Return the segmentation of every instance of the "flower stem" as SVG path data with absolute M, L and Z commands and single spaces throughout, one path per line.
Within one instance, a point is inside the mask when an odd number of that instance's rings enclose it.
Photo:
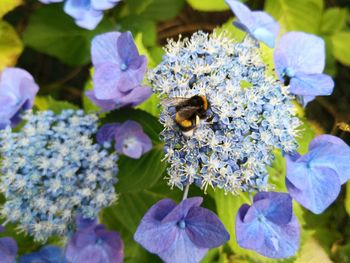
M 183 196 L 182 200 L 185 200 L 187 198 L 189 190 L 190 184 L 187 184 L 184 190 Z

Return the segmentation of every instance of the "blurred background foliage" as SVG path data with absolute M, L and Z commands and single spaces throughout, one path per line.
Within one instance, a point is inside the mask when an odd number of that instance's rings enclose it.
M 161 48 L 169 37 L 177 39 L 180 33 L 184 38 L 199 30 L 211 32 L 215 29 L 229 31 L 234 38 L 239 39 L 244 35 L 232 26 L 233 15 L 223 0 L 124 0 L 115 8 L 106 13 L 104 19 L 95 30 L 90 31 L 77 27 L 72 19 L 63 12 L 61 4 L 42 5 L 36 0 L 0 0 L 0 71 L 5 67 L 16 65 L 29 71 L 35 78 L 41 88 L 35 103 L 36 108 L 40 110 L 51 109 L 57 112 L 64 108 L 73 108 L 82 107 L 87 111 L 95 111 L 95 106 L 84 97 L 84 90 L 92 89 L 90 54 L 90 41 L 95 35 L 109 31 L 131 31 L 141 53 L 147 56 L 150 68 L 159 63 L 164 52 Z M 321 97 L 309 104 L 306 110 L 299 108 L 299 117 L 303 120 L 302 135 L 300 139 L 300 153 L 306 153 L 308 144 L 316 134 L 331 133 L 340 137 L 349 143 L 350 97 L 350 0 L 256 0 L 245 2 L 253 9 L 264 10 L 273 16 L 281 25 L 281 34 L 290 31 L 304 31 L 321 36 L 326 41 L 327 55 L 326 72 L 334 77 L 336 84 L 334 93 L 328 97 Z M 154 147 L 152 151 L 136 161 L 122 156 L 119 163 L 119 182 L 116 187 L 120 195 L 118 203 L 101 212 L 101 221 L 110 228 L 120 232 L 125 242 L 125 263 L 160 262 L 158 258 L 148 253 L 133 241 L 132 236 L 143 215 L 157 200 L 168 197 L 180 200 L 181 192 L 177 190 L 169 190 L 164 179 L 167 164 L 161 162 L 163 151 L 158 135 L 162 128 L 157 119 L 157 100 L 154 96 L 137 109 L 120 110 L 105 115 L 100 122 L 135 120 L 142 124 L 147 134 L 151 137 Z M 205 196 L 204 205 L 217 213 L 231 233 L 231 240 L 224 246 L 210 251 L 203 262 L 241 263 L 246 262 L 285 262 L 304 263 L 350 262 L 350 184 L 348 183 L 335 203 L 321 215 L 314 215 L 295 204 L 294 210 L 302 226 L 302 244 L 298 255 L 288 260 L 271 260 L 239 247 L 234 239 L 234 218 L 240 205 L 250 201 L 247 195 L 234 196 L 226 195 L 219 191 L 209 191 Z M 284 181 L 285 163 L 280 154 L 276 153 L 276 160 L 270 171 L 270 181 L 278 191 L 285 191 Z M 31 251 L 40 246 L 27 237 L 15 233 L 13 225 L 3 235 L 11 235 L 15 237 L 20 247 L 20 253 Z M 272 51 L 262 46 L 265 61 L 273 66 Z M 204 195 L 200 190 L 193 187 L 189 195 Z M 50 242 L 61 242 L 54 238 Z

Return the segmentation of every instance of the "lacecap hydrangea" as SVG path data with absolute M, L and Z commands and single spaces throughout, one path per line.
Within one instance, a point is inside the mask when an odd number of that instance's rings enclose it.
M 9 221 L 18 224 L 18 229 L 33 236 L 36 241 L 46 241 L 48 237 L 55 235 L 65 235 L 74 229 L 74 220 L 77 215 L 87 218 L 96 218 L 100 209 L 104 208 L 116 200 L 114 185 L 117 181 L 116 175 L 118 170 L 116 162 L 119 157 L 114 153 L 110 154 L 93 141 L 92 136 L 97 132 L 97 115 L 85 115 L 83 111 L 64 110 L 61 114 L 57 115 L 50 111 L 39 112 L 34 115 L 30 110 L 23 118 L 27 121 L 20 132 L 13 132 L 10 127 L 0 131 L 0 153 L 2 158 L 0 189 L 7 201 L 1 206 L 1 214 Z
M 168 100 L 172 98 L 182 97 L 189 98 L 195 95 L 201 95 L 206 97 L 209 103 L 209 108 L 207 112 L 207 120 L 202 121 L 191 137 L 184 136 L 174 120 L 175 114 L 175 108 L 171 105 L 163 104 L 160 118 L 165 128 L 161 134 L 165 144 L 166 159 L 171 164 L 168 169 L 169 185 L 183 189 L 186 185 L 194 183 L 206 191 L 208 186 L 221 188 L 227 192 L 236 193 L 242 191 L 261 191 L 267 188 L 267 172 L 266 167 L 270 165 L 274 159 L 273 150 L 277 148 L 286 153 L 296 151 L 297 145 L 296 138 L 300 121 L 294 115 L 293 97 L 285 86 L 270 73 L 267 66 L 261 58 L 258 43 L 248 35 L 242 42 L 237 42 L 228 37 L 226 33 L 209 35 L 202 32 L 197 32 L 189 39 L 180 40 L 176 42 L 171 39 L 166 48 L 166 53 L 161 63 L 153 70 L 148 73 L 149 80 L 161 100 Z

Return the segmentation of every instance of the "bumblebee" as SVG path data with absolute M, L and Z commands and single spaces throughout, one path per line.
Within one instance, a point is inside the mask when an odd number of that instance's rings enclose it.
M 209 107 L 209 103 L 206 97 L 202 95 L 196 95 L 189 98 L 178 98 L 180 97 L 173 98 L 163 101 L 163 105 L 170 106 L 175 106 L 175 116 L 174 120 L 177 125 L 180 129 L 185 137 L 189 137 L 193 135 L 194 131 L 199 125 L 201 120 L 208 119 L 207 112 Z

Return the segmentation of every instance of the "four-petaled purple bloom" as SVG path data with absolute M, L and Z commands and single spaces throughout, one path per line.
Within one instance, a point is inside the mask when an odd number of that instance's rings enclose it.
M 240 246 L 244 248 L 253 250 L 264 256 L 272 258 L 284 258 L 292 256 L 297 252 L 300 240 L 300 227 L 297 219 L 293 213 L 292 208 L 292 199 L 287 193 L 267 192 L 260 192 L 255 195 L 251 206 L 245 204 L 241 206 L 237 214 L 235 228 L 237 241 Z
M 117 123 L 107 124 L 102 126 L 99 130 L 97 134 L 97 139 L 98 143 L 102 144 L 110 142 L 115 140 L 115 147 L 116 151 L 120 153 L 135 159 L 139 158 L 144 154 L 151 150 L 152 146 L 152 143 L 149 137 L 144 133 L 141 125 L 134 121 L 129 120 L 121 124 Z
M 114 231 L 109 231 L 105 229 L 104 225 L 96 224 L 96 221 L 86 220 L 78 216 L 77 221 L 77 225 L 78 229 L 67 245 L 65 252 L 66 257 L 69 262 L 96 263 L 122 263 L 124 256 L 124 245 L 118 233 Z
M 0 238 L 0 258 L 2 263 L 13 263 L 15 260 L 17 253 L 18 249 L 16 241 L 13 238 L 9 237 L 2 237 L 4 238 Z M 5 231 L 3 226 L 0 226 L 0 233 Z
M 341 185 L 350 179 L 350 147 L 343 141 L 335 136 L 327 135 L 322 135 L 315 138 L 309 145 L 309 152 L 302 156 L 298 154 L 291 155 L 287 155 L 287 166 L 286 185 L 291 196 L 304 207 L 316 214 L 322 213 L 337 197 L 340 191 Z
M 270 15 L 265 12 L 261 11 L 251 11 L 247 6 L 240 2 L 236 0 L 226 0 L 226 2 L 230 7 L 236 16 L 238 20 L 234 22 L 234 25 L 240 29 L 250 34 L 254 38 L 264 43 L 268 46 L 272 48 L 275 46 L 275 40 L 279 33 L 279 25 Z
M 94 89 L 86 94 L 96 105 L 102 108 L 102 110 L 107 111 L 127 106 L 135 106 L 146 100 L 152 93 L 151 89 L 141 85 L 146 71 L 147 61 L 145 56 L 140 56 L 132 36 L 130 32 L 113 32 L 100 35 L 94 38 L 91 50 L 92 60 L 94 67 L 94 75 L 93 77 Z
M 207 209 L 199 207 L 202 202 L 202 197 L 194 197 L 183 200 L 178 206 L 172 199 L 163 199 L 150 208 L 143 218 L 133 238 L 146 249 L 152 253 L 158 254 L 166 263 L 198 263 L 204 256 L 210 248 L 218 247 L 229 240 L 229 234 L 219 219 L 214 213 Z
M 35 96 L 39 89 L 32 76 L 26 71 L 22 69 L 18 68 L 5 68 L 1 74 L 0 72 L 0 129 L 2 129 L 9 125 L 13 127 L 17 125 L 21 120 L 20 114 L 24 110 L 30 109 L 33 105 Z
M 334 83 L 331 77 L 325 74 L 322 74 L 325 66 L 325 45 L 323 39 L 314 35 L 301 32 L 289 32 L 282 36 L 274 52 L 274 57 L 275 67 L 280 79 L 287 85 L 290 85 L 290 92 L 298 96 L 302 105 L 305 106 L 317 96 L 324 95 L 330 95 L 332 92 L 334 87 Z
M 68 262 L 65 258 L 62 248 L 55 246 L 47 245 L 49 246 L 42 247 L 39 251 L 23 255 L 19 260 L 19 263 L 68 263 Z

